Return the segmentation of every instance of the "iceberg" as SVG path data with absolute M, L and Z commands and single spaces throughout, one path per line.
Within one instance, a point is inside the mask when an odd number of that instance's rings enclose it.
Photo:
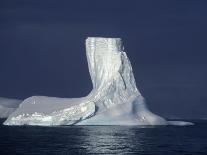
M 14 111 L 19 105 L 22 101 L 17 99 L 13 99 L 0 97 L 0 118 L 7 118 L 13 111 L 14 113 Z
M 138 125 L 167 125 L 168 123 L 165 119 L 151 112 L 146 106 L 144 98 L 137 88 L 131 65 L 123 46 L 121 38 L 112 38 L 90 37 L 86 39 L 86 53 L 88 64 L 88 66 L 93 86 L 92 90 L 86 97 L 76 98 L 61 98 L 42 96 L 33 96 L 26 99 L 19 106 L 8 118 L 4 123 L 4 125 L 38 125 L 42 126 L 65 125 Z

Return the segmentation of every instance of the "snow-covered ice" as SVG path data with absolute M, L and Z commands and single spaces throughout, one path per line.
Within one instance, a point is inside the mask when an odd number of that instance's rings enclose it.
M 20 104 L 18 109 L 15 110 L 4 123 L 6 125 L 39 125 L 43 126 L 58 125 L 68 125 L 73 124 L 81 120 L 91 116 L 95 111 L 95 105 L 94 103 L 89 101 L 86 97 L 80 98 L 69 99 L 65 98 L 47 97 L 45 96 L 33 96 L 26 99 Z
M 72 124 L 81 125 L 168 125 L 167 121 L 161 117 L 150 112 L 147 107 L 144 99 L 137 88 L 130 62 L 125 52 L 120 38 L 110 38 L 90 37 L 86 39 L 86 52 L 89 70 L 93 86 L 92 90 L 87 97 L 69 99 L 67 98 L 60 98 L 41 96 L 35 96 L 28 98 L 22 102 L 17 110 L 14 111 L 4 123 L 6 125 L 50 125 L 68 125 Z

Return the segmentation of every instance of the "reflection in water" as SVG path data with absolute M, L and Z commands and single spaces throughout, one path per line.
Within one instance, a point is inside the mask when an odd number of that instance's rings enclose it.
M 148 128 L 144 128 L 121 126 L 64 126 L 60 127 L 17 127 L 15 130 L 18 136 L 19 137 L 13 137 L 15 136 L 11 134 L 9 141 L 14 143 L 16 148 L 21 148 L 20 150 L 16 150 L 20 153 L 29 153 L 25 151 L 28 151 L 37 153 L 40 152 L 50 152 L 60 154 L 94 154 L 117 154 L 140 153 L 146 151 L 146 147 L 149 142 L 146 142 L 149 140 L 145 135 Z M 12 134 L 14 130 L 13 128 L 8 128 Z M 27 150 L 24 150 L 26 146 Z M 20 147 L 16 146 L 19 145 Z
M 170 126 L 155 126 L 157 127 L 150 126 L 146 127 L 134 126 L 72 126 L 50 127 L 19 126 L 6 126 L 0 125 L 0 154 L 39 154 L 76 154 L 131 154 L 129 153 L 138 154 L 154 154 L 152 155 L 167 154 L 177 155 L 184 154 L 192 154 L 207 153 L 207 131 L 206 133 L 207 125 L 205 124 L 201 124 L 199 125 L 182 127 Z
M 116 126 L 84 126 L 86 127 L 82 127 L 77 136 L 76 139 L 79 142 L 76 147 L 80 147 L 80 146 L 88 153 L 102 153 L 109 154 L 113 153 L 118 154 L 125 154 L 135 152 L 140 152 L 144 151 L 144 140 L 147 140 L 145 136 L 145 132 L 143 132 L 143 129 L 139 128 L 132 127 Z

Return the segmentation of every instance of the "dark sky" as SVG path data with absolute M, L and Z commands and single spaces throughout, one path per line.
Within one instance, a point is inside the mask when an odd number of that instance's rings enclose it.
M 78 97 L 87 95 L 92 88 L 90 77 L 88 71 L 85 50 L 85 40 L 87 36 L 116 37 L 121 37 L 124 42 L 125 49 L 131 61 L 138 88 L 146 99 L 149 108 L 154 112 L 168 118 L 202 118 L 207 117 L 207 10 L 207 1 L 203 0 L 177 0 L 169 1 L 163 0 L 149 1 L 127 0 L 123 1 L 119 0 L 68 0 L 64 1 L 58 0 L 0 0 L 0 96 L 5 97 L 10 97 L 23 99 L 33 95 L 41 95 L 63 97 Z

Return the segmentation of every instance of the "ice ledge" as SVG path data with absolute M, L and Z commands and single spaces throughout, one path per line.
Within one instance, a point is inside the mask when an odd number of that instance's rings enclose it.
M 19 114 L 17 110 L 17 115 L 14 116 L 7 120 L 2 124 L 7 125 L 29 125 L 48 126 L 65 125 L 69 125 L 74 124 L 91 116 L 95 113 L 95 104 L 92 102 L 84 102 L 70 107 L 67 107 L 61 110 L 54 110 L 54 111 L 50 113 L 40 112 L 32 111 L 34 112 L 19 112 Z M 23 103 L 19 109 L 21 109 L 24 105 Z

